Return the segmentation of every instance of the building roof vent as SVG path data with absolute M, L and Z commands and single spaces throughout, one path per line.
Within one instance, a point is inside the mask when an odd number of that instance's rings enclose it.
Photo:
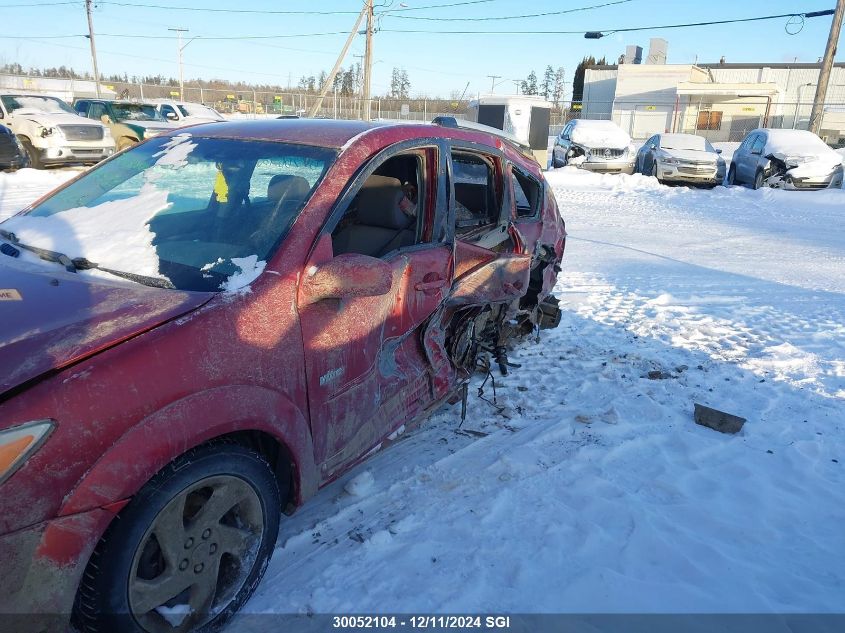
M 667 40 L 660 38 L 650 38 L 648 55 L 646 59 L 646 64 L 661 65 L 665 65 L 667 61 L 668 44 Z
M 624 56 L 624 64 L 642 64 L 642 47 L 635 45 L 628 45 L 626 48 L 626 52 Z

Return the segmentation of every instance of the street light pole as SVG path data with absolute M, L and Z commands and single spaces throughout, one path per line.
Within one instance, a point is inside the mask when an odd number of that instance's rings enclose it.
M 179 74 L 180 96 L 180 100 L 184 101 L 184 90 L 183 69 L 182 52 L 184 48 L 182 45 L 182 32 L 188 32 L 188 29 L 184 28 L 168 28 L 169 31 L 173 31 L 177 33 L 177 48 L 178 56 Z
M 488 75 L 487 77 L 491 78 L 491 95 L 494 92 L 496 83 L 496 79 L 500 78 L 502 76 L 494 75 Z
M 89 37 L 93 66 L 95 85 L 96 97 L 101 98 L 100 78 L 98 68 L 93 24 L 92 13 L 92 0 L 86 0 L 86 9 L 89 32 L 88 39 Z
M 825 100 L 832 67 L 845 11 L 845 0 L 837 0 L 828 41 L 820 71 L 819 77 L 809 123 L 809 130 L 816 134 L 820 133 Z

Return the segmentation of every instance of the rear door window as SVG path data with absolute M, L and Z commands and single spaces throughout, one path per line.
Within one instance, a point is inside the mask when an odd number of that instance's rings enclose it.
M 517 218 L 532 218 L 537 216 L 540 207 L 541 187 L 539 183 L 533 178 L 523 173 L 514 166 L 511 172 L 511 177 L 515 208 Z
M 454 187 L 456 234 L 460 234 L 472 232 L 480 227 L 497 224 L 501 208 L 501 183 L 495 159 L 481 154 L 459 150 L 452 150 L 452 176 Z

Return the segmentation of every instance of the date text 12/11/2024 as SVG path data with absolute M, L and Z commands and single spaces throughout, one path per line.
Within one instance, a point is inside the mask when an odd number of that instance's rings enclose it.
M 333 616 L 332 621 L 332 628 L 340 630 L 383 629 L 510 629 L 510 616 L 450 615 L 408 615 L 399 616 L 387 615 L 369 616 L 358 615 L 354 616 Z

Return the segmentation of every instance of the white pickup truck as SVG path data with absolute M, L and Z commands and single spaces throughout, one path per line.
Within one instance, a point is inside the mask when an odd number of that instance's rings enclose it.
M 108 128 L 97 122 L 93 122 L 80 117 L 68 105 L 58 98 L 42 95 L 6 93 L 0 93 L 0 122 L 13 131 L 27 152 L 31 166 L 35 168 L 72 163 L 93 164 L 113 154 L 115 149 L 115 144 Z

